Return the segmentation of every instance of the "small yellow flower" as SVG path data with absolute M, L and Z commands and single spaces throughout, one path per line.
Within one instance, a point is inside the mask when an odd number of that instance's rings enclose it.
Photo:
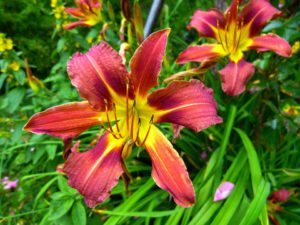
M 286 104 L 283 109 L 284 114 L 295 117 L 299 115 L 300 106 L 292 106 L 288 104 Z
M 57 0 L 51 0 L 51 7 L 54 8 L 57 6 Z
M 62 25 L 63 28 L 65 26 L 69 23 L 65 21 L 64 21 Z
M 61 29 L 61 25 L 60 24 L 56 24 L 55 28 L 58 30 Z
M 0 34 L 0 52 L 4 52 L 6 50 L 11 50 L 13 47 L 13 43 L 12 39 L 8 38 L 5 38 L 5 34 L 1 33 Z
M 13 47 L 13 43 L 12 39 L 8 38 L 7 40 L 6 38 L 6 48 L 7 50 L 11 50 Z
M 296 41 L 292 47 L 292 54 L 294 54 L 298 52 L 300 48 L 300 41 Z
M 63 12 L 63 19 L 67 19 L 68 18 L 68 14 L 64 11 Z
M 91 37 L 87 37 L 86 40 L 88 44 L 91 44 L 93 42 L 93 38 Z
M 64 11 L 64 6 L 58 6 L 56 7 L 52 10 L 54 14 L 54 17 L 57 19 L 61 19 L 63 15 Z
M 0 52 L 4 52 L 6 49 L 5 50 L 5 45 L 1 43 L 0 44 Z
M 9 64 L 9 67 L 14 71 L 19 71 L 20 67 L 20 63 L 16 61 L 13 61 L 13 62 Z

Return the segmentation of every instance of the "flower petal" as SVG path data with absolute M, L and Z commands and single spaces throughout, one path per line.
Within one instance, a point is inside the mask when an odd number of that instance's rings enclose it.
M 79 191 L 84 196 L 86 204 L 91 208 L 102 202 L 109 197 L 110 191 L 117 183 L 119 178 L 123 172 L 121 155 L 125 140 L 121 139 L 115 140 L 111 134 L 105 133 L 99 140 L 96 146 L 91 150 L 81 153 L 74 151 L 71 153 L 64 165 L 63 170 L 69 178 L 68 184 Z
M 214 202 L 220 201 L 225 199 L 229 196 L 233 189 L 235 185 L 233 183 L 229 182 L 225 181 L 227 182 L 222 182 L 218 188 L 217 189 L 214 196 Z
M 197 46 L 191 46 L 186 49 L 182 52 L 179 55 L 176 61 L 177 64 L 183 64 L 189 62 L 200 62 L 208 60 L 214 60 L 219 57 L 227 54 L 223 51 L 221 46 L 217 44 L 203 44 L 205 45 Z
M 148 100 L 148 104 L 156 110 L 156 113 L 154 115 L 154 122 L 158 123 L 161 122 L 168 122 L 173 123 L 194 129 L 198 132 L 214 124 L 221 123 L 222 119 L 217 114 L 217 105 L 213 97 L 213 93 L 212 89 L 206 88 L 200 81 L 196 80 L 188 81 L 176 81 L 172 82 L 165 88 L 160 89 L 155 91 L 149 96 Z
M 225 12 L 228 23 L 230 23 L 236 20 L 237 19 L 239 4 L 239 0 L 232 0 L 232 1 L 229 7 L 226 12 Z
M 221 76 L 222 83 L 222 87 L 223 91 L 229 95 L 235 96 L 241 94 L 245 89 L 245 84 L 255 72 L 255 68 L 252 64 L 247 62 L 243 59 L 242 59 L 237 62 L 230 61 L 228 65 L 226 67 L 219 71 L 219 72 Z
M 157 79 L 161 69 L 161 66 L 164 55 L 167 42 L 168 34 L 169 36 L 170 29 L 164 29 L 166 30 L 161 30 L 150 35 L 139 47 L 134 54 L 130 62 L 131 74 L 131 79 L 132 79 L 136 94 L 138 94 L 141 96 L 146 96 L 149 89 L 157 84 Z
M 84 20 L 81 20 L 67 24 L 63 26 L 63 29 L 68 30 L 72 29 L 78 26 L 82 26 L 89 27 L 89 26 L 90 25 L 86 24 L 86 20 L 82 19 Z
M 116 101 L 121 97 L 126 95 L 126 89 L 127 71 L 125 67 L 122 63 L 122 59 L 118 53 L 114 50 L 105 42 L 101 42 L 100 44 L 92 47 L 86 54 L 76 53 L 68 63 L 68 72 L 73 85 L 77 88 L 81 96 L 89 101 L 92 106 L 97 109 L 102 110 L 105 108 L 105 101 L 110 103 Z
M 196 10 L 194 14 L 189 25 L 189 27 L 193 27 L 194 28 L 198 31 L 201 36 L 208 37 L 216 37 L 217 29 L 219 28 L 223 28 L 225 25 L 225 19 L 224 15 L 220 11 L 216 9 L 213 9 L 208 11 Z
M 272 6 L 270 2 L 266 0 L 260 0 L 258 1 L 256 0 L 252 0 L 244 7 L 239 16 L 244 22 L 245 26 L 250 26 L 250 36 L 254 36 L 255 35 L 265 26 L 267 22 L 276 16 L 278 16 L 282 13 L 279 10 Z
M 259 51 L 273 51 L 282 56 L 286 57 L 290 57 L 292 53 L 292 51 L 291 47 L 288 42 L 284 39 L 274 34 L 270 33 L 271 34 L 268 34 L 260 36 L 253 38 L 253 42 L 252 43 L 250 47 L 249 45 L 249 49 L 255 49 Z
M 75 17 L 83 17 L 84 15 L 84 13 L 78 8 L 65 8 L 64 10 L 65 12 L 70 14 L 74 16 Z
M 47 134 L 52 136 L 59 137 L 65 139 L 75 137 L 90 127 L 99 124 L 103 114 L 92 109 L 88 103 L 89 102 L 74 102 L 50 108 L 42 112 L 38 113 L 31 117 L 23 129 L 37 134 Z
M 193 205 L 195 201 L 195 195 L 192 183 L 189 178 L 188 173 L 183 161 L 179 156 L 177 152 L 172 146 L 171 144 L 158 129 L 154 125 L 152 127 L 147 140 L 145 144 L 145 147 L 151 158 L 152 162 L 152 176 L 158 186 L 163 189 L 169 192 L 173 197 L 175 202 L 179 205 L 185 207 L 189 207 Z

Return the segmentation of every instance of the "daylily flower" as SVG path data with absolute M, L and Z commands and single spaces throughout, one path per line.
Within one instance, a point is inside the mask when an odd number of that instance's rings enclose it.
M 80 18 L 80 20 L 76 22 L 73 22 L 64 26 L 64 29 L 71 29 L 77 26 L 86 26 L 88 27 L 93 26 L 100 22 L 102 18 L 101 17 L 101 3 L 97 0 L 75 0 L 75 2 L 78 8 L 65 8 L 65 11 L 75 17 Z
M 90 127 L 96 125 L 101 125 L 107 130 L 100 138 L 95 147 L 88 151 L 81 153 L 77 151 L 79 143 L 74 146 L 64 165 L 63 170 L 69 178 L 69 185 L 75 188 L 83 195 L 88 206 L 92 207 L 108 198 L 110 190 L 116 185 L 121 174 L 126 170 L 123 162 L 130 153 L 134 144 L 140 147 L 144 146 L 152 161 L 152 175 L 158 186 L 167 191 L 174 197 L 176 203 L 184 207 L 190 207 L 195 201 L 194 190 L 184 163 L 172 145 L 159 129 L 153 124 L 163 122 L 168 122 L 184 126 L 199 131 L 215 124 L 222 122 L 216 111 L 217 105 L 213 98 L 213 91 L 197 80 L 172 82 L 167 87 L 154 91 L 149 95 L 149 90 L 157 84 L 157 79 L 160 72 L 168 36 L 169 28 L 154 33 L 145 40 L 136 51 L 130 62 L 131 71 L 128 73 L 120 55 L 103 41 L 98 45 L 91 48 L 86 54 L 76 53 L 68 63 L 68 73 L 72 83 L 78 90 L 81 96 L 88 101 L 76 102 L 54 107 L 33 116 L 25 126 L 25 130 L 40 134 L 44 133 L 67 140 L 75 137 Z
M 268 199 L 271 201 L 276 202 L 285 202 L 290 198 L 291 194 L 292 193 L 288 190 L 284 188 L 280 189 L 271 193 Z
M 245 89 L 245 84 L 254 73 L 255 69 L 253 65 L 245 60 L 243 56 L 243 52 L 253 49 L 260 51 L 273 51 L 281 56 L 288 57 L 291 55 L 291 47 L 287 41 L 272 33 L 257 36 L 268 21 L 276 16 L 280 15 L 280 11 L 275 8 L 266 0 L 252 0 L 238 13 L 239 4 L 239 0 L 233 0 L 229 8 L 224 14 L 217 9 L 212 9 L 208 11 L 197 10 L 191 19 L 190 26 L 196 29 L 201 36 L 216 39 L 217 43 L 189 47 L 180 54 L 177 60 L 178 65 L 191 61 L 198 62 L 209 60 L 215 60 L 221 57 L 229 56 L 229 64 L 223 69 L 219 71 L 221 78 L 223 91 L 230 95 L 240 95 Z
M 222 182 L 217 189 L 214 196 L 214 202 L 220 201 L 226 199 L 231 193 L 234 188 L 235 185 L 233 183 L 225 181 L 226 182 Z

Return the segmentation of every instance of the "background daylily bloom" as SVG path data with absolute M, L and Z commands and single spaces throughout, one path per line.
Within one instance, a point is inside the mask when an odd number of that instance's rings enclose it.
M 101 17 L 101 3 L 97 0 L 75 0 L 75 2 L 78 8 L 65 8 L 65 12 L 66 12 L 77 18 L 80 18 L 80 20 L 75 22 L 73 22 L 64 26 L 64 29 L 71 29 L 77 26 L 93 26 L 100 22 L 102 18 Z
M 184 163 L 172 145 L 159 129 L 155 127 L 154 123 L 168 122 L 188 127 L 198 131 L 223 121 L 216 113 L 217 105 L 213 98 L 213 91 L 205 87 L 199 80 L 173 82 L 166 87 L 155 91 L 149 94 L 149 90 L 157 84 L 157 79 L 160 72 L 168 36 L 169 28 L 152 34 L 140 46 L 136 51 L 130 62 L 131 73 L 127 72 L 120 55 L 104 42 L 91 48 L 86 54 L 76 53 L 68 63 L 68 72 L 72 83 L 78 90 L 81 96 L 88 101 L 71 103 L 51 108 L 33 116 L 23 129 L 40 134 L 45 133 L 53 136 L 62 138 L 66 140 L 75 137 L 93 125 L 102 124 L 106 131 L 99 140 L 95 147 L 88 151 L 81 153 L 77 151 L 78 143 L 74 146 L 64 165 L 63 170 L 69 178 L 69 184 L 76 189 L 83 195 L 88 206 L 92 207 L 105 200 L 109 195 L 110 190 L 115 186 L 124 170 L 123 160 L 129 155 L 134 144 L 145 147 L 152 160 L 152 175 L 158 186 L 167 191 L 173 196 L 176 203 L 184 207 L 190 207 L 195 201 L 194 190 Z
M 284 188 L 283 188 L 281 189 L 280 189 L 271 193 L 268 199 L 274 202 L 286 202 L 290 197 L 291 196 L 291 192 L 288 190 Z
M 267 22 L 276 16 L 280 15 L 280 11 L 275 8 L 266 0 L 252 0 L 243 8 L 241 12 L 238 12 L 239 4 L 239 0 L 233 0 L 225 14 L 216 9 L 212 9 L 208 11 L 197 10 L 194 14 L 192 18 L 189 26 L 195 28 L 201 36 L 216 39 L 217 43 L 211 44 L 204 44 L 200 46 L 193 46 L 189 47 L 178 56 L 177 63 L 181 64 L 192 61 L 199 62 L 210 60 L 215 60 L 220 57 L 229 56 L 230 63 L 223 69 L 219 71 L 221 78 L 223 91 L 230 95 L 240 95 L 245 89 L 245 84 L 253 74 L 255 70 L 253 65 L 244 60 L 243 52 L 253 49 L 260 51 L 273 51 L 281 56 L 288 57 L 291 55 L 291 47 L 287 41 L 271 33 L 257 36 Z
M 225 181 L 226 182 L 222 182 L 217 189 L 214 196 L 214 202 L 220 201 L 226 199 L 231 193 L 234 188 L 235 185 L 233 183 Z

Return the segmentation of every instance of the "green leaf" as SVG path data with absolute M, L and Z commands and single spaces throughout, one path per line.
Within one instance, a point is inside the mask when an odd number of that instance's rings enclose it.
M 138 202 L 139 200 L 143 198 L 147 191 L 149 191 L 154 185 L 153 179 L 151 178 L 142 186 L 131 196 L 120 205 L 116 208 L 115 208 L 114 212 L 130 212 L 130 209 L 135 206 Z M 121 216 L 112 216 L 104 223 L 107 225 L 117 225 L 122 218 Z
M 67 179 L 63 176 L 62 175 L 58 177 L 58 186 L 61 191 L 66 194 L 69 194 L 74 195 L 78 192 L 76 190 L 70 187 L 67 183 Z
M 52 201 L 50 207 L 50 213 L 49 220 L 56 220 L 63 216 L 64 215 L 69 211 L 72 206 L 74 202 L 74 199 L 72 198 L 67 197 L 64 199 L 62 199 L 58 201 Z
M 7 110 L 9 113 L 13 113 L 19 106 L 23 99 L 25 94 L 25 89 L 21 88 L 16 88 L 14 89 L 8 93 L 7 97 L 8 99 L 8 105 Z
M 80 201 L 76 201 L 72 208 L 72 218 L 73 224 L 80 225 L 86 225 L 86 213 L 85 208 Z
M 258 187 L 262 181 L 263 180 L 262 175 L 261 169 L 258 156 L 254 147 L 252 143 L 249 138 L 245 132 L 237 128 L 235 129 L 241 138 L 245 148 L 247 152 L 248 160 L 250 168 L 251 179 L 252 181 L 252 186 L 254 193 L 255 196 L 260 195 L 260 192 L 258 191 Z M 269 221 L 267 213 L 267 208 L 265 203 L 264 209 L 261 212 L 260 219 L 262 224 L 264 225 L 268 225 Z
M 63 38 L 59 39 L 59 40 L 57 44 L 57 51 L 60 52 L 63 50 L 65 44 L 65 40 L 66 39 Z
M 179 210 L 174 210 L 160 211 L 142 212 L 129 212 L 111 211 L 101 210 L 97 210 L 98 212 L 103 214 L 119 216 L 126 217 L 148 217 L 155 218 L 160 217 L 169 216 L 177 212 Z
M 1 73 L 0 80 L 0 89 L 1 89 L 4 82 L 8 75 L 7 73 Z
M 267 197 L 269 196 L 270 190 L 270 185 L 269 183 L 262 180 L 259 186 L 258 185 L 257 193 L 258 193 L 250 204 L 248 209 L 240 224 L 238 225 L 253 225 L 258 218 L 266 204 Z
M 229 224 L 229 223 L 231 219 L 234 215 L 237 210 L 239 205 L 240 205 L 242 198 L 245 192 L 247 181 L 248 183 L 248 172 L 243 171 L 243 173 L 240 173 L 240 176 L 243 177 L 243 180 L 238 182 L 227 200 L 218 213 L 211 224 L 212 225 L 218 225 L 220 224 L 225 225 Z M 240 180 L 242 179 L 241 177 Z
M 235 128 L 235 129 L 240 136 L 247 152 L 248 160 L 250 168 L 251 177 L 253 190 L 254 190 L 254 193 L 257 193 L 257 190 L 260 183 L 262 179 L 262 174 L 260 165 L 258 157 L 255 149 L 252 143 L 248 137 L 245 132 L 237 128 Z
M 19 71 L 14 72 L 15 77 L 19 84 L 23 85 L 25 82 L 25 76 L 26 76 L 24 71 L 22 70 L 17 70 Z
M 38 201 L 41 197 L 49 188 L 57 179 L 59 177 L 55 177 L 53 178 L 49 181 L 41 188 L 36 196 L 35 200 L 34 201 L 34 207 L 35 207 Z
M 48 158 L 49 160 L 53 160 L 55 158 L 56 150 L 57 146 L 55 145 L 48 145 L 47 144 L 46 149 L 48 156 Z

